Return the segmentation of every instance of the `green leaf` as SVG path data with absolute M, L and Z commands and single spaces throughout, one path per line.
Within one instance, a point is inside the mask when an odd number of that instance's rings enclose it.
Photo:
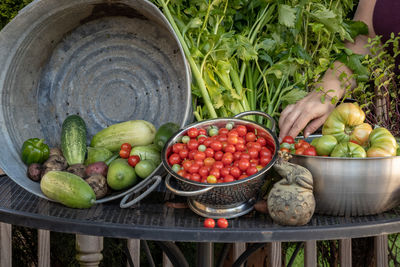
M 283 95 L 281 99 L 285 106 L 286 105 L 293 104 L 302 99 L 307 95 L 307 92 L 303 90 L 297 89 L 299 88 L 294 88 L 284 95 Z
M 240 35 L 238 35 L 237 38 L 237 54 L 239 58 L 245 61 L 248 61 L 257 59 L 257 55 L 258 55 L 256 50 L 253 46 L 248 38 L 244 36 Z
M 287 5 L 281 4 L 278 8 L 278 16 L 279 16 L 278 20 L 280 24 L 290 28 L 294 28 L 295 24 L 296 16 L 296 9 L 291 7 Z
M 359 35 L 368 35 L 368 27 L 365 23 L 361 21 L 345 20 L 343 23 L 344 27 L 346 30 L 350 35 L 352 39 Z

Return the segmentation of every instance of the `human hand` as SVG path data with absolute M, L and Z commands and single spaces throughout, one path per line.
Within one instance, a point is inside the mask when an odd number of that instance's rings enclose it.
M 295 104 L 289 105 L 282 111 L 279 121 L 279 126 L 280 130 L 279 139 L 282 140 L 286 136 L 291 136 L 295 138 L 299 133 L 300 131 L 304 129 L 304 136 L 307 137 L 312 133 L 316 131 L 320 126 L 322 126 L 329 115 L 335 107 L 327 98 L 323 104 L 321 101 L 322 92 L 311 92 L 305 97 L 299 101 Z

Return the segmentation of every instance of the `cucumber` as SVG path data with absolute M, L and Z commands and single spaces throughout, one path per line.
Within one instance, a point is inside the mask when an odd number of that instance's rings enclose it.
M 180 128 L 180 126 L 172 122 L 167 122 L 159 127 L 156 133 L 154 143 L 155 144 L 158 146 L 159 150 L 162 150 L 164 146 L 172 135 L 177 132 Z
M 45 196 L 52 200 L 60 203 L 68 207 L 75 208 L 88 208 L 92 206 L 95 202 L 96 198 L 95 194 L 92 188 L 80 177 L 74 174 L 68 172 L 62 171 L 50 171 L 44 175 L 41 180 L 40 185 L 41 190 Z
M 69 115 L 64 121 L 62 125 L 61 138 L 61 149 L 66 160 L 69 165 L 78 164 L 83 164 L 84 162 L 87 149 L 86 146 L 87 131 L 85 122 L 80 116 L 76 115 Z
M 96 134 L 93 137 L 90 144 L 91 147 L 103 147 L 108 149 L 113 152 L 119 151 L 122 144 L 127 143 L 131 144 L 131 146 L 146 145 L 151 144 L 154 140 L 156 132 L 155 126 L 151 123 L 144 120 L 131 120 L 125 122 L 114 124 L 100 131 Z

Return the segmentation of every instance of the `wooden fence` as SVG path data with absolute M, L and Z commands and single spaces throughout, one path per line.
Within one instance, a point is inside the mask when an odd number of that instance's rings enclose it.
M 82 267 L 89 266 L 98 266 L 102 259 L 103 241 L 103 237 L 80 235 L 76 235 L 76 245 L 77 251 L 76 257 Z M 0 267 L 12 267 L 12 225 L 3 223 L 0 223 Z M 38 229 L 38 267 L 50 267 L 50 231 Z M 374 250 L 376 262 L 376 266 L 388 266 L 388 240 L 387 235 L 374 236 Z M 352 260 L 351 239 L 343 239 L 339 241 L 339 265 L 348 267 L 352 265 Z M 278 267 L 282 266 L 281 249 L 281 242 L 267 243 L 266 248 L 269 256 L 267 266 Z M 310 267 L 317 266 L 317 240 L 313 240 L 304 242 L 304 260 L 305 266 Z M 135 267 L 140 266 L 140 240 L 134 239 L 128 239 L 127 242 L 129 251 Z M 209 253 L 205 255 L 206 260 L 203 259 L 202 265 L 206 267 L 214 265 L 212 249 L 213 249 L 212 243 L 204 243 L 203 247 L 209 248 Z M 237 259 L 246 249 L 246 243 L 234 243 L 232 251 L 233 253 L 233 260 Z M 163 266 L 168 267 L 172 266 L 167 257 L 163 254 Z

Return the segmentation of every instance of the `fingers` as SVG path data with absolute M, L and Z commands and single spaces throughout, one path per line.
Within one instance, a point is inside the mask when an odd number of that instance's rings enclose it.
M 280 132 L 279 137 L 281 141 L 286 135 L 287 137 L 288 133 L 297 117 L 300 113 L 298 108 L 296 108 L 296 105 L 290 105 L 286 107 L 284 111 L 282 111 L 279 121 L 279 126 Z
M 307 109 L 303 109 L 302 111 L 298 111 L 299 114 L 298 115 L 292 125 L 288 133 L 289 136 L 295 137 L 306 127 L 310 120 L 314 119 L 314 114 L 311 112 L 307 111 Z
M 313 133 L 323 125 L 327 117 L 327 114 L 326 116 L 322 116 L 313 120 L 305 127 L 304 132 L 304 137 L 306 138 L 311 134 Z

